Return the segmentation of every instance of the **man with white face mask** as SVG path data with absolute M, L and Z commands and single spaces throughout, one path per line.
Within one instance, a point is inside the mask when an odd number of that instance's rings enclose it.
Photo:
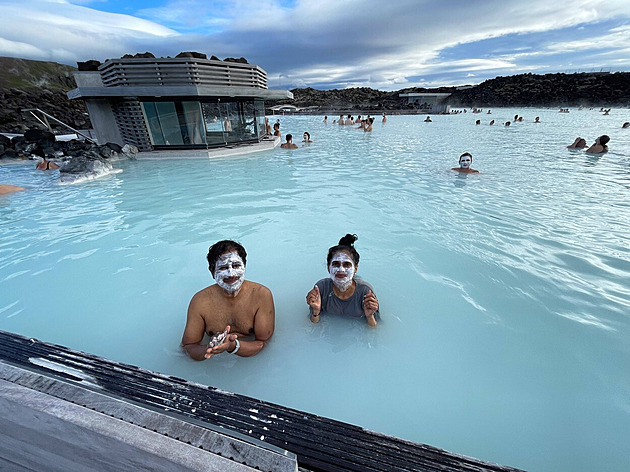
M 242 357 L 252 356 L 261 351 L 273 334 L 275 322 L 275 311 L 273 297 L 269 289 L 261 284 L 245 280 L 246 253 L 244 248 L 234 241 L 224 240 L 216 243 L 210 247 L 207 257 L 210 271 L 215 279 L 216 283 L 196 293 L 189 304 L 186 324 L 182 340 L 182 347 L 189 356 L 196 360 L 203 360 L 222 353 L 236 354 Z M 204 333 L 209 336 L 209 340 L 203 343 Z
M 310 308 L 310 320 L 315 323 L 319 322 L 321 313 L 333 314 L 358 318 L 365 318 L 369 326 L 376 327 L 379 314 L 379 304 L 371 285 L 364 281 L 354 277 L 358 268 L 359 255 L 354 246 L 354 242 L 358 239 L 356 235 L 347 234 L 340 240 L 338 245 L 330 248 L 328 253 L 327 262 L 330 277 L 317 282 L 313 289 L 308 292 L 306 300 Z
M 479 171 L 471 168 L 472 160 L 472 155 L 467 152 L 461 155 L 459 159 L 459 163 L 460 167 L 456 167 L 451 169 L 452 170 L 464 173 L 479 173 Z

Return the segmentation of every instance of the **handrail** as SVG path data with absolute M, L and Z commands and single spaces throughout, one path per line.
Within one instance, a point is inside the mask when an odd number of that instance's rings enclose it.
M 61 125 L 94 144 L 99 144 L 95 140 L 81 132 L 73 128 L 69 125 L 63 122 L 51 115 L 38 108 L 32 108 L 30 109 L 23 109 L 23 110 L 31 113 L 34 117 L 48 128 L 52 133 L 52 129 L 49 123 L 45 119 L 43 120 L 37 116 L 35 112 L 40 113 L 46 118 L 52 119 L 56 122 Z

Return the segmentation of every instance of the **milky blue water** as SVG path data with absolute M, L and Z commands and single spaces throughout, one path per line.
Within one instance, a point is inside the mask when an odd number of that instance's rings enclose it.
M 28 191 L 0 197 L 0 329 L 6 330 L 322 415 L 471 456 L 536 471 L 627 471 L 630 461 L 630 131 L 621 127 L 630 111 L 615 109 L 606 117 L 597 110 L 494 109 L 492 114 L 437 116 L 428 124 L 419 116 L 393 116 L 383 125 L 378 118 L 372 134 L 321 122 L 321 117 L 280 117 L 283 133 L 311 132 L 314 143 L 294 151 L 280 149 L 244 157 L 189 161 L 130 161 L 119 164 L 124 173 L 73 186 L 57 186 L 58 174 L 35 171 L 33 165 L 0 165 L 0 182 L 28 186 Z M 275 295 L 276 329 L 271 344 L 257 356 L 248 359 L 225 355 L 197 364 L 179 351 L 188 302 L 195 292 L 212 283 L 205 259 L 209 244 L 225 237 L 240 240 L 248 251 L 247 278 L 267 285 Z M 374 286 L 381 303 L 382 323 L 374 330 L 359 322 L 329 317 L 316 326 L 308 322 L 304 296 L 317 280 L 326 276 L 326 252 L 346 232 L 358 234 L 359 274 Z M 579 135 L 591 142 L 603 132 L 611 136 L 609 153 L 599 157 L 565 149 Z M 463 175 L 449 170 L 463 151 L 470 151 L 480 175 Z M 508 128 L 498 125 L 518 114 L 526 119 Z

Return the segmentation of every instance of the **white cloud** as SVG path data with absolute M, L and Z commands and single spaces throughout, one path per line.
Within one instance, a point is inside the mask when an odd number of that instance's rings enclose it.
M 385 2 L 373 0 L 298 0 L 289 8 L 279 0 L 169 0 L 135 13 L 138 17 L 97 11 L 100 1 L 76 0 L 4 0 L 0 7 L 0 46 L 5 54 L 70 63 L 90 58 L 103 59 L 147 50 L 159 55 L 172 55 L 184 50 L 193 50 L 221 57 L 242 56 L 268 70 L 270 86 L 289 84 L 336 84 L 341 87 L 357 84 L 388 88 L 411 85 L 409 78 L 441 74 L 445 83 L 457 77 L 467 81 L 467 74 L 475 74 L 481 81 L 491 73 L 514 73 L 563 62 L 561 55 L 583 53 L 593 62 L 597 51 L 606 52 L 599 57 L 613 64 L 623 64 L 630 33 L 630 3 L 626 0 L 529 0 L 492 0 L 467 2 L 427 0 L 401 0 Z M 539 37 L 536 43 L 512 47 L 511 38 L 549 31 L 556 31 L 576 32 L 546 45 Z M 589 39 L 584 25 L 613 20 L 622 26 Z M 502 51 L 491 51 L 483 44 L 492 38 L 501 39 Z M 467 57 L 451 56 L 452 51 L 466 44 Z M 281 72 L 291 78 L 280 79 Z
M 608 33 L 602 35 L 589 38 L 590 39 L 563 42 L 559 42 L 551 44 L 546 48 L 549 52 L 556 53 L 576 52 L 586 50 L 593 50 L 613 48 L 627 48 L 630 44 L 630 25 L 610 29 Z
M 86 7 L 74 5 L 62 0 L 27 0 L 21 1 L 7 0 L 0 7 L 0 30 L 4 39 L 3 54 L 13 56 L 44 60 L 52 60 L 69 64 L 90 58 L 103 58 L 122 55 L 127 52 L 135 52 L 135 45 L 173 37 L 178 34 L 174 31 L 146 20 L 125 15 L 97 11 Z M 12 48 L 10 43 L 17 44 L 21 46 Z M 23 51 L 32 51 L 26 55 Z
M 41 57 L 45 55 L 45 51 L 31 44 L 17 41 L 13 41 L 0 37 L 0 55 L 18 57 Z

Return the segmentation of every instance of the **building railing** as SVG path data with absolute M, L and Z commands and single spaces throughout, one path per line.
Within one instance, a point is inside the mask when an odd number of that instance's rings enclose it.
M 257 65 L 223 61 L 191 58 L 172 58 L 142 59 L 134 58 L 132 59 L 111 59 L 102 64 L 99 69 L 103 83 L 106 87 L 135 86 L 176 85 L 248 87 L 267 89 L 267 79 L 266 72 Z

